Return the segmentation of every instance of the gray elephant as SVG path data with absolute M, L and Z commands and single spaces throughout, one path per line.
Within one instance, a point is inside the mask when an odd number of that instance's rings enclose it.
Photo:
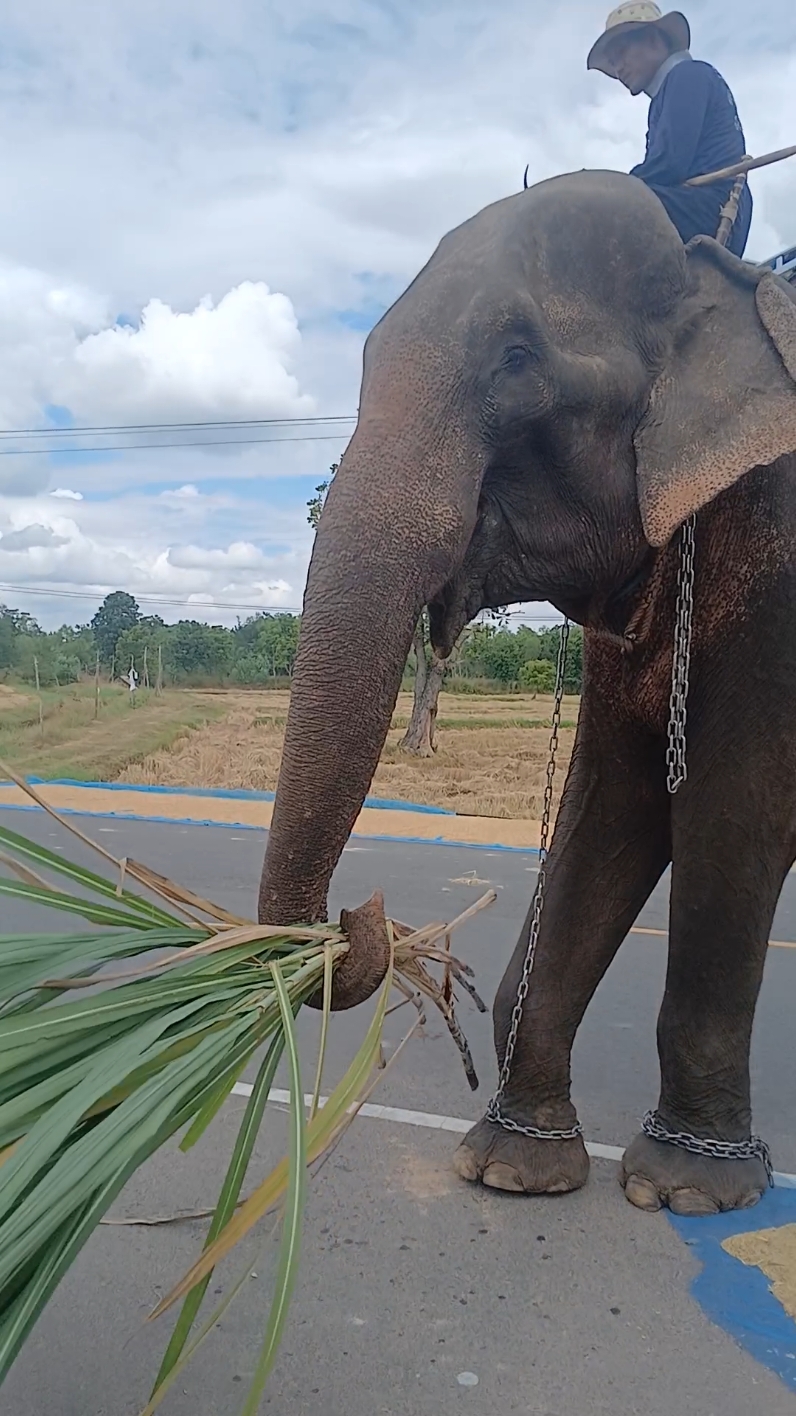
M 589 1162 L 569 1095 L 572 1042 L 589 1000 L 657 881 L 672 864 L 669 964 L 658 1028 L 661 1085 L 656 1117 L 666 1141 L 643 1132 L 629 1145 L 621 1171 L 627 1198 L 642 1208 L 700 1214 L 755 1204 L 767 1185 L 766 1165 L 750 1141 L 750 1035 L 776 903 L 796 850 L 796 293 L 777 276 L 741 262 L 707 237 L 683 246 L 655 196 L 635 178 L 607 172 L 584 172 L 554 179 L 489 207 L 444 238 L 431 260 L 367 339 L 358 425 L 328 497 L 313 552 L 280 780 L 260 894 L 261 919 L 276 923 L 324 918 L 328 883 L 364 799 L 387 732 L 419 610 L 429 604 L 435 647 L 444 655 L 479 609 L 545 599 L 585 627 L 584 691 L 575 748 L 551 848 L 541 934 L 502 1110 L 516 1130 L 483 1119 L 455 1155 L 459 1174 L 497 1188 L 534 1193 L 570 1191 L 586 1182 Z M 667 790 L 667 735 L 681 527 L 695 512 L 695 581 L 687 737 L 688 779 L 675 796 Z M 528 940 L 528 920 L 494 1003 L 495 1044 L 501 1062 Z M 696 1138 L 698 1154 L 673 1141 L 678 1132 Z

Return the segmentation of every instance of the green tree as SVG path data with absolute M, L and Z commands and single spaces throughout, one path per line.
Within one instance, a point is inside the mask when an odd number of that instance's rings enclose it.
M 63 648 L 56 648 L 51 660 L 53 680 L 60 685 L 78 682 L 81 676 L 82 666 L 79 656 L 64 650 Z
M 56 656 L 55 647 L 48 635 L 40 634 L 22 634 L 16 637 L 14 652 L 14 669 L 25 682 L 34 684 L 36 680 L 36 672 L 37 666 L 40 686 L 45 687 L 54 685 L 56 678 Z
M 549 660 L 536 659 L 527 661 L 521 667 L 519 677 L 520 683 L 533 692 L 534 696 L 538 693 L 551 693 L 555 685 L 555 668 Z
M 0 616 L 6 617 L 10 620 L 15 634 L 27 634 L 33 636 L 40 636 L 43 632 L 35 618 L 26 612 L 0 605 Z
M 298 644 L 301 617 L 287 613 L 258 615 L 236 626 L 232 632 L 235 658 L 234 676 L 239 682 L 252 683 L 264 682 L 273 677 L 288 677 L 292 675 Z
M 3 612 L 5 607 L 0 606 L 0 672 L 6 672 L 13 666 L 16 640 L 13 624 L 11 617 Z
M 126 592 L 119 591 L 109 594 L 91 620 L 91 626 L 102 661 L 107 664 L 113 659 L 120 636 L 139 622 L 141 617 L 139 607 L 135 599 Z
M 580 694 L 582 690 L 583 668 L 583 628 L 574 624 L 570 630 L 568 649 L 564 677 L 564 691 L 569 694 Z M 561 630 L 560 625 L 547 628 L 543 628 L 540 633 L 540 657 L 555 665 L 557 661 Z
M 75 660 L 79 666 L 77 674 L 94 671 L 97 648 L 91 625 L 72 626 L 64 624 L 49 637 L 54 641 L 57 653 L 63 656 L 65 660 Z M 63 682 L 71 681 L 64 677 Z
M 307 519 L 312 528 L 317 530 L 323 508 L 330 485 L 339 468 L 339 464 L 333 463 L 330 468 L 329 477 L 316 486 L 314 495 L 307 502 L 308 515 Z
M 159 616 L 141 617 L 138 623 L 122 633 L 117 641 L 116 650 L 117 662 L 120 672 L 126 673 L 132 662 L 139 676 L 140 682 L 144 684 L 144 667 L 146 662 L 147 673 L 151 684 L 155 683 L 157 674 L 158 648 L 164 653 L 168 635 L 168 628 Z
M 564 680 L 564 691 L 573 694 L 581 694 L 583 690 L 583 630 L 581 626 L 571 626 Z
M 523 664 L 540 658 L 540 637 L 532 628 L 522 625 L 516 631 L 516 637 L 521 649 L 523 657 Z
M 226 677 L 232 658 L 234 643 L 232 632 L 220 626 L 211 626 L 201 622 L 184 620 L 169 628 L 166 633 L 164 655 L 172 677 L 179 679 L 217 679 Z
M 461 660 L 466 669 L 475 676 L 490 679 L 507 684 L 519 681 L 520 671 L 530 653 L 536 649 L 536 645 L 529 642 L 527 638 L 504 628 L 499 628 L 494 624 L 477 624 L 469 629 L 463 645 Z
M 482 658 L 487 671 L 487 676 L 504 684 L 517 682 L 524 662 L 522 645 L 516 634 L 504 629 L 496 632 L 486 641 L 482 650 Z

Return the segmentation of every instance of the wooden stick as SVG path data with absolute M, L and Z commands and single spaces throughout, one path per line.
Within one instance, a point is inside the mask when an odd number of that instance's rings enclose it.
M 796 145 L 761 156 L 758 158 L 746 157 L 734 164 L 723 169 L 711 173 L 700 175 L 690 179 L 683 184 L 686 187 L 697 187 L 707 185 L 744 174 L 756 169 L 782 161 L 796 155 Z
M 747 185 L 747 174 L 740 174 L 734 181 L 730 196 L 721 211 L 720 221 L 716 236 L 717 242 L 725 247 L 729 242 L 738 213 L 740 202 L 744 189 Z
M 38 660 L 34 654 L 34 667 L 36 692 L 38 697 L 40 736 L 43 740 L 44 735 L 44 728 L 43 705 L 41 694 Z

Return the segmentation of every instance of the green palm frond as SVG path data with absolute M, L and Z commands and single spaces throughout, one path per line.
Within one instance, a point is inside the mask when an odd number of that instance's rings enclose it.
M 266 1215 L 282 1204 L 282 1233 L 272 1301 L 253 1383 L 242 1416 L 254 1416 L 275 1361 L 297 1273 L 307 1168 L 335 1142 L 359 1108 L 378 1065 L 382 1030 L 393 983 L 416 1002 L 422 994 L 438 1004 L 464 1056 L 451 1001 L 452 975 L 477 999 L 464 967 L 453 959 L 444 944 L 456 922 L 415 931 L 390 925 L 393 959 L 366 1036 L 347 1072 L 321 1109 L 319 1102 L 334 969 L 348 952 L 348 940 L 335 924 L 278 930 L 240 919 L 136 863 L 118 861 L 97 848 L 119 877 L 115 883 L 13 832 L 0 828 L 0 871 L 0 895 L 52 909 L 83 923 L 74 932 L 0 935 L 0 1383 L 55 1290 L 127 1181 L 162 1145 L 179 1134 L 187 1152 L 210 1125 L 248 1064 L 263 1054 L 201 1255 L 153 1316 L 183 1300 L 147 1412 L 154 1409 L 214 1321 L 196 1328 L 212 1269 Z M 244 1202 L 241 1193 L 279 1061 L 289 1063 L 289 1154 Z M 307 1116 L 294 1019 L 311 996 L 323 997 L 320 1054 Z M 446 973 L 440 985 L 427 963 L 441 963 Z

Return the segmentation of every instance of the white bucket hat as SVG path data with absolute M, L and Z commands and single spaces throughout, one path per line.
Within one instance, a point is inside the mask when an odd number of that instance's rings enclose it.
M 658 5 L 649 0 L 627 0 L 610 13 L 606 22 L 605 30 L 590 51 L 587 62 L 587 69 L 597 69 L 613 78 L 617 77 L 610 55 L 612 43 L 621 36 L 650 25 L 654 26 L 668 38 L 676 51 L 687 50 L 690 44 L 690 26 L 684 15 L 679 12 L 662 13 Z

